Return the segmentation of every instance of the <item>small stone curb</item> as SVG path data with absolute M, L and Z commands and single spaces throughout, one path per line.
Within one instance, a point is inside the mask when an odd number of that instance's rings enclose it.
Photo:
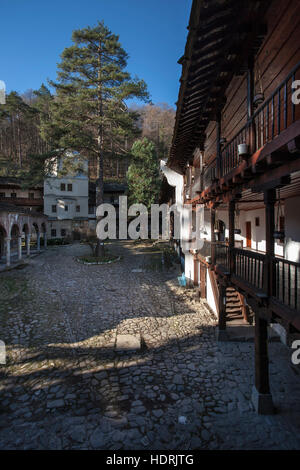
M 104 265 L 113 263 L 121 260 L 121 256 L 119 256 L 119 257 L 113 260 L 112 260 L 105 262 L 89 262 L 83 261 L 78 258 L 75 258 L 76 261 L 81 264 L 88 265 Z

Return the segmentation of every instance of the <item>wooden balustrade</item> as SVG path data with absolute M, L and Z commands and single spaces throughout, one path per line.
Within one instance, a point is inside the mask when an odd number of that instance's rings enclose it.
M 265 259 L 265 255 L 246 250 L 234 248 L 233 252 L 234 256 L 235 264 L 235 274 L 242 279 L 253 286 L 257 289 L 262 290 L 264 289 L 264 279 Z
M 291 71 L 282 83 L 276 89 L 268 99 L 259 107 L 248 121 L 230 141 L 222 148 L 219 166 L 221 177 L 225 176 L 240 164 L 242 160 L 238 153 L 238 145 L 244 143 L 250 146 L 251 134 L 251 128 L 254 122 L 255 132 L 255 137 L 254 148 L 252 148 L 252 153 L 271 141 L 296 121 L 300 119 L 299 111 L 292 99 L 293 90 L 292 83 L 296 80 L 300 80 L 300 63 L 298 63 Z M 203 182 L 203 187 L 201 190 L 205 189 L 211 185 L 217 177 L 216 168 L 216 160 L 213 160 L 204 171 Z
M 280 301 L 291 308 L 295 309 L 300 311 L 300 264 L 294 262 L 278 258 L 274 258 L 275 268 L 275 281 L 274 285 L 275 291 L 272 295 Z
M 221 242 L 217 242 L 214 244 L 215 252 L 215 261 L 216 265 L 222 267 L 225 271 L 229 271 L 230 269 L 229 254 L 229 246 L 226 244 Z

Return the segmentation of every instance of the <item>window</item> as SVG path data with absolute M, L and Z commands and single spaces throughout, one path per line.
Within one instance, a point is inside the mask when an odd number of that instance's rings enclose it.
M 51 237 L 56 237 L 56 229 L 51 229 Z
M 11 198 L 16 198 L 17 196 L 17 194 L 15 193 L 11 193 Z
M 60 188 L 61 191 L 65 191 L 66 188 L 65 183 L 61 183 Z
M 256 227 L 260 226 L 260 221 L 259 217 L 256 217 L 255 220 L 255 226 L 258 226 Z
M 57 212 L 57 206 L 56 205 L 52 205 L 52 212 L 55 213 Z
M 77 205 L 76 208 L 76 212 L 80 212 L 80 205 Z
M 30 192 L 32 193 L 29 193 L 29 199 L 34 199 L 34 193 Z
M 61 235 L 62 237 L 66 236 L 66 229 L 61 229 Z
M 65 211 L 68 211 L 68 205 L 65 205 L 64 207 Z
M 68 191 L 72 191 L 72 184 L 69 184 L 67 185 Z

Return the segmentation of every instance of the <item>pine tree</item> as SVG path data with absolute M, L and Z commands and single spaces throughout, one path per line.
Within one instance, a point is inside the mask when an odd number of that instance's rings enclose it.
M 146 138 L 142 138 L 144 139 L 135 141 L 131 151 L 133 159 L 127 173 L 129 204 L 142 203 L 149 209 L 151 208 L 151 204 L 158 202 L 158 199 L 161 181 L 159 171 L 159 164 L 154 143 Z
M 52 104 L 52 119 L 47 125 L 47 135 L 58 148 L 63 149 L 71 148 L 90 156 L 95 156 L 97 160 L 97 171 L 96 202 L 97 206 L 103 203 L 103 164 L 104 158 L 111 154 L 111 147 L 117 153 L 125 153 L 124 144 L 127 136 L 138 132 L 135 125 L 137 114 L 129 111 L 125 103 L 127 99 L 136 98 L 148 101 L 148 94 L 145 82 L 136 78 L 132 79 L 130 75 L 125 69 L 127 64 L 128 56 L 119 43 L 119 37 L 111 32 L 101 21 L 96 26 L 74 31 L 72 35 L 73 45 L 65 49 L 61 55 L 61 61 L 58 65 L 57 83 L 49 82 L 56 90 L 56 96 Z M 97 256 L 103 254 L 101 241 L 99 239 L 96 252 Z
M 23 161 L 24 151 L 22 143 L 22 128 L 25 119 L 32 119 L 34 112 L 23 100 L 17 92 L 13 91 L 7 95 L 5 105 L 2 105 L 0 111 L 0 121 L 2 125 L 7 125 L 8 133 L 8 143 L 9 143 L 6 154 L 10 159 L 10 161 L 15 163 L 19 169 L 23 167 Z

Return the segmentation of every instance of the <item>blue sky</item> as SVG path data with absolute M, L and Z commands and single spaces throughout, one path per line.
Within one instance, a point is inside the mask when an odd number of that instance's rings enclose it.
M 0 79 L 5 81 L 8 94 L 12 89 L 21 93 L 30 88 L 37 89 L 43 81 L 46 85 L 47 78 L 56 79 L 56 66 L 60 59 L 60 52 L 71 44 L 72 30 L 95 25 L 98 20 L 103 20 L 113 33 L 119 34 L 122 46 L 130 56 L 127 69 L 132 75 L 136 75 L 147 82 L 153 103 L 165 102 L 173 106 L 178 96 L 181 67 L 177 61 L 184 51 L 187 34 L 187 28 L 192 0 L 27 0 L 1 0 L 1 13 L 0 32 L 1 56 Z

